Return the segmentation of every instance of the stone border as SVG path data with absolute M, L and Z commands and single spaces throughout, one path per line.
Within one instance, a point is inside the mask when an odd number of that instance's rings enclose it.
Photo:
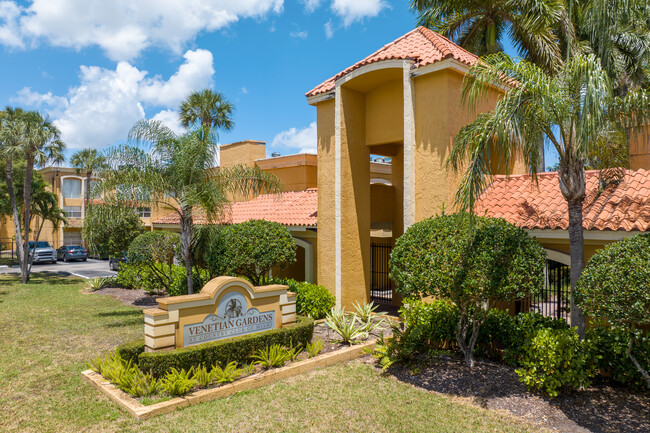
M 227 397 L 241 391 L 255 389 L 319 368 L 323 368 L 354 359 L 364 355 L 364 348 L 374 349 L 377 340 L 374 340 L 294 363 L 287 366 L 258 373 L 212 389 L 201 389 L 183 397 L 178 397 L 162 402 L 147 406 L 143 405 L 92 370 L 86 370 L 81 373 L 83 379 L 99 390 L 129 414 L 139 420 L 147 419 L 159 415 L 171 412 L 179 408 L 219 398 Z

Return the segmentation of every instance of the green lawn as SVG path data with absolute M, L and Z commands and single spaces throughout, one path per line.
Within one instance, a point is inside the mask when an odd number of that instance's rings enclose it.
M 459 404 L 442 396 L 422 391 L 389 377 L 380 376 L 369 366 L 355 362 L 318 371 L 257 390 L 240 393 L 228 399 L 204 403 L 141 422 L 132 419 L 80 378 L 86 360 L 115 348 L 118 344 L 141 336 L 143 330 L 141 310 L 123 305 L 111 297 L 81 294 L 83 283 L 77 279 L 35 276 L 31 284 L 22 287 L 16 278 L 0 277 L 0 430 L 25 432 L 146 431 L 197 432 L 201 431 L 278 432 L 330 431 L 335 432 L 512 432 L 539 431 L 510 416 Z

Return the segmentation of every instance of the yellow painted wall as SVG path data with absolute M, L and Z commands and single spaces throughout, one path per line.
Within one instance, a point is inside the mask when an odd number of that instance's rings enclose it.
M 316 272 L 319 284 L 324 285 L 334 294 L 335 288 L 335 201 L 334 197 L 335 181 L 334 175 L 335 169 L 335 101 L 331 99 L 318 104 L 317 111 L 318 181 L 318 228 L 317 235 L 318 245 L 316 254 L 318 265 Z
M 249 166 L 253 166 L 256 160 L 262 159 L 266 158 L 266 147 L 265 142 L 261 141 L 246 140 L 246 141 L 232 143 L 220 146 L 220 167 L 230 167 L 241 164 Z
M 404 123 L 403 119 L 404 115 L 403 104 L 403 86 L 401 81 L 393 80 L 380 85 L 365 94 L 366 108 L 366 144 L 373 145 L 403 141 Z
M 302 191 L 311 188 L 317 188 L 317 156 L 312 154 L 296 154 L 283 156 L 255 161 L 255 164 L 261 169 L 279 178 L 282 182 L 285 191 Z

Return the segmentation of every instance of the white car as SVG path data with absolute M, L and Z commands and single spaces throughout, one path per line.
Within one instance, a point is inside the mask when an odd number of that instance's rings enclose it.
M 48 242 L 44 241 L 35 242 L 30 240 L 29 245 L 29 257 L 32 263 L 57 263 L 57 252 Z

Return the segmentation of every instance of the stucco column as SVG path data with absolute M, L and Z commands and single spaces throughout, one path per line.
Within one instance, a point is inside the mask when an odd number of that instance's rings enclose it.
M 335 210 L 336 220 L 335 224 L 336 264 L 335 275 L 337 305 L 351 308 L 353 303 L 369 299 L 370 278 L 370 148 L 366 145 L 365 132 L 365 95 L 342 86 L 336 86 L 336 123 L 338 127 L 335 142 Z
M 410 62 L 404 62 L 403 69 L 403 82 L 404 124 L 403 166 L 403 217 L 404 231 L 415 222 L 415 116 L 413 92 L 412 80 L 410 75 L 411 67 Z

